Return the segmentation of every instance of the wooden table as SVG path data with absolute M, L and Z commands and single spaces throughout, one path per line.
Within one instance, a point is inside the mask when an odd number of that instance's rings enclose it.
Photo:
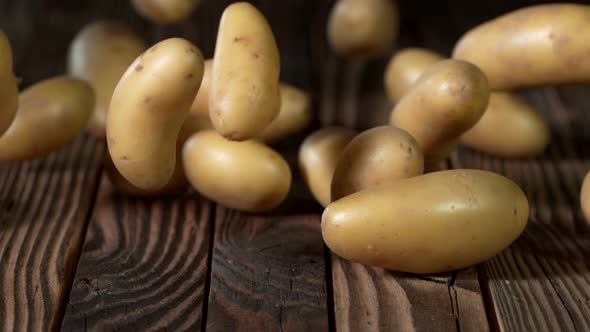
M 101 172 L 105 144 L 85 134 L 59 153 L 32 162 L 5 162 L 0 164 L 0 330 L 122 330 L 293 331 L 479 331 L 492 330 L 521 331 L 590 331 L 590 233 L 579 208 L 579 189 L 585 172 L 590 168 L 590 89 L 586 86 L 562 88 L 549 87 L 522 92 L 550 121 L 553 134 L 552 143 L 543 156 L 533 160 L 501 160 L 462 148 L 439 167 L 488 169 L 508 176 L 520 184 L 531 202 L 530 223 L 522 236 L 509 249 L 477 267 L 444 275 L 422 276 L 392 272 L 348 262 L 330 253 L 322 242 L 319 223 L 321 211 L 297 176 L 288 201 L 273 213 L 261 215 L 244 214 L 220 206 L 191 192 L 177 198 L 143 199 L 125 197 L 114 192 Z M 281 50 L 282 79 L 312 92 L 317 116 L 313 126 L 339 124 L 362 129 L 386 123 L 390 107 L 381 88 L 385 59 L 369 63 L 351 62 L 336 58 L 325 45 L 324 22 L 332 1 L 267 0 L 254 2 L 269 18 Z M 189 22 L 169 27 L 154 27 L 136 16 L 127 0 L 0 0 L 0 27 L 7 32 L 14 45 L 16 71 L 25 87 L 39 80 L 63 73 L 68 43 L 84 24 L 99 17 L 125 20 L 144 33 L 150 42 L 181 35 L 195 42 L 207 57 L 212 56 L 218 19 L 228 0 L 206 0 Z M 463 31 L 480 22 L 521 5 L 510 1 L 401 1 L 402 30 L 396 47 L 425 46 L 448 54 Z M 276 146 L 291 163 L 296 175 L 295 153 L 303 135 Z

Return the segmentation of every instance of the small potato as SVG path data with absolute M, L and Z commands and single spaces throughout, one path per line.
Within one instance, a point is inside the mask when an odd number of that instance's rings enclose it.
M 477 150 L 501 157 L 516 158 L 532 157 L 541 154 L 549 142 L 550 132 L 546 122 L 540 114 L 526 103 L 512 94 L 504 93 L 491 93 L 488 108 L 478 123 L 461 136 L 460 142 L 465 145 Z
M 86 26 L 76 35 L 70 47 L 68 57 L 68 74 L 80 78 L 89 82 L 94 88 L 96 96 L 96 106 L 88 124 L 88 127 L 92 134 L 99 138 L 105 138 L 106 114 L 108 110 L 111 97 L 117 84 L 131 63 L 146 49 L 146 45 L 140 36 L 125 24 L 111 21 L 97 21 Z
M 177 37 L 160 42 L 138 57 L 124 74 L 114 92 L 107 117 L 107 144 L 114 164 L 120 173 L 131 183 L 142 190 L 153 191 L 161 189 L 169 182 L 175 167 L 177 138 L 192 103 L 199 88 L 203 72 L 203 59 L 200 51 L 188 41 Z
M 316 200 L 324 207 L 328 205 L 331 201 L 331 186 L 333 175 L 340 157 L 344 149 L 347 145 L 355 136 L 356 132 L 350 129 L 339 127 L 329 127 L 318 130 L 307 137 L 302 144 L 299 150 L 298 157 L 299 168 L 303 178 Z
M 43 157 L 73 141 L 86 125 L 94 107 L 94 93 L 90 85 L 84 81 L 68 77 L 57 77 L 40 82 L 23 91 L 19 97 L 19 107 L 14 120 L 7 131 L 0 139 L 0 160 L 25 160 Z
M 138 13 L 145 18 L 157 24 L 167 24 L 180 22 L 188 18 L 201 2 L 200 0 L 132 0 L 132 3 Z
M 213 125 L 220 134 L 228 139 L 241 141 L 256 137 L 278 115 L 280 107 L 279 82 L 279 76 L 280 66 L 278 49 L 272 31 L 263 15 L 253 5 L 243 2 L 230 5 L 225 9 L 220 22 L 212 68 L 210 87 L 209 112 Z
M 209 89 L 211 73 L 211 68 L 213 61 L 212 59 L 209 59 L 204 62 L 204 71 L 202 81 L 199 90 L 193 103 L 190 110 L 190 114 L 209 117 Z
M 186 143 L 183 149 L 183 158 L 185 171 L 190 183 L 203 195 L 219 203 L 239 210 L 251 212 L 260 212 L 269 210 L 279 205 L 286 197 L 289 191 L 291 183 L 291 172 L 289 166 L 282 156 L 265 145 L 253 140 L 239 142 L 227 140 L 213 130 L 206 130 L 193 135 Z
M 590 224 L 590 172 L 588 173 L 587 173 L 585 177 L 582 185 L 580 197 L 582 210 L 588 224 Z
M 322 234 L 327 246 L 336 254 L 352 261 L 398 271 L 426 274 L 451 271 L 477 264 L 497 254 L 510 245 L 522 232 L 527 224 L 529 209 L 527 198 L 520 188 L 513 181 L 494 173 L 476 170 L 447 170 L 395 181 L 347 196 L 329 205 L 322 215 Z
M 398 9 L 392 0 L 339 0 L 333 7 L 328 19 L 327 32 L 328 41 L 336 53 L 357 59 L 372 59 L 382 56 L 391 48 L 398 33 L 399 25 Z
M 280 87 L 281 105 L 279 114 L 262 132 L 258 137 L 263 141 L 269 143 L 278 141 L 305 129 L 309 124 L 311 120 L 311 102 L 309 96 L 303 91 L 297 88 L 281 82 Z
M 453 57 L 471 62 L 479 67 L 486 75 L 492 89 L 499 90 L 548 85 L 590 82 L 590 68 L 588 40 L 590 33 L 590 6 L 573 4 L 543 4 L 520 9 L 487 22 L 467 32 L 459 41 L 455 47 Z
M 413 85 L 427 69 L 436 63 L 442 61 L 445 57 L 435 52 L 421 48 L 409 48 L 398 51 L 390 60 L 386 68 L 384 84 L 386 93 L 392 102 L 397 102 L 406 94 L 410 91 Z
M 2 103 L 0 107 L 0 136 L 2 136 L 10 126 L 15 118 L 18 106 L 18 84 L 13 72 L 13 56 L 10 43 L 4 32 L 0 30 L 0 99 Z
M 485 75 L 476 67 L 468 62 L 457 60 L 444 60 L 430 67 L 415 84 L 410 92 L 401 99 L 394 109 L 391 116 L 391 124 L 403 129 L 410 133 L 420 145 L 423 151 L 426 165 L 432 165 L 446 158 L 448 154 L 440 153 L 444 150 L 449 150 L 449 144 L 458 139 L 461 134 L 473 126 L 482 116 L 487 106 L 490 92 Z
M 424 170 L 424 162 L 422 152 L 416 140 L 405 131 L 393 126 L 382 126 L 370 129 L 356 136 L 346 147 L 340 157 L 332 179 L 331 190 L 331 200 L 334 201 L 359 191 L 376 186 L 389 181 L 416 176 L 422 174 Z

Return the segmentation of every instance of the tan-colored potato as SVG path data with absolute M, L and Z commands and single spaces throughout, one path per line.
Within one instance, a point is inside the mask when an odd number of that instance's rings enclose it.
M 428 69 L 415 84 L 411 91 L 406 94 L 395 107 L 391 116 L 391 124 L 403 129 L 410 133 L 420 145 L 424 154 L 426 165 L 432 165 L 447 157 L 440 151 L 449 150 L 449 144 L 458 139 L 461 134 L 473 126 L 482 116 L 487 106 L 490 92 L 485 75 L 476 67 L 468 62 L 457 60 L 442 60 Z
M 200 51 L 188 41 L 177 37 L 160 42 L 138 57 L 124 74 L 113 94 L 107 118 L 107 144 L 114 164 L 120 173 L 131 183 L 141 189 L 151 191 L 159 190 L 169 182 L 175 168 L 176 146 L 178 135 L 198 90 L 204 69 L 203 59 Z
M 405 131 L 393 126 L 380 126 L 368 130 L 356 136 L 346 147 L 340 157 L 333 176 L 331 187 L 331 200 L 335 201 L 341 198 L 362 190 L 380 185 L 389 181 L 416 176 L 422 174 L 424 170 L 424 161 L 420 146 L 412 136 Z
M 68 57 L 68 74 L 86 80 L 94 87 L 96 98 L 96 106 L 88 124 L 89 131 L 97 137 L 105 138 L 106 115 L 114 89 L 128 67 L 146 48 L 144 41 L 138 34 L 125 24 L 111 21 L 97 21 L 86 26 L 76 35 L 70 47 Z
M 372 59 L 383 55 L 391 48 L 398 33 L 399 25 L 398 9 L 392 0 L 339 0 L 332 9 L 328 19 L 327 32 L 328 41 L 336 53 L 358 59 Z
M 406 94 L 410 91 L 413 85 L 427 69 L 436 63 L 441 61 L 445 58 L 437 53 L 427 49 L 421 48 L 407 48 L 399 51 L 392 57 L 388 64 L 386 69 L 384 83 L 386 94 L 392 102 L 397 102 Z
M 281 82 L 280 87 L 281 106 L 279 114 L 262 132 L 258 137 L 263 141 L 269 143 L 278 141 L 303 130 L 308 126 L 311 120 L 311 102 L 309 96 L 303 91 L 293 86 Z
M 524 8 L 507 14 L 478 26 L 465 34 L 456 45 L 453 54 L 454 58 L 466 60 L 475 64 L 485 73 L 488 78 L 491 88 L 499 90 L 525 87 L 584 82 L 590 82 L 590 62 L 588 58 L 589 50 L 587 37 L 590 33 L 590 6 L 571 4 L 545 4 Z
M 213 61 L 212 59 L 209 59 L 204 62 L 204 71 L 202 80 L 201 85 L 198 92 L 196 97 L 191 107 L 190 113 L 194 115 L 198 115 L 205 116 L 209 117 L 209 88 L 211 73 L 211 68 Z
M 198 6 L 202 0 L 132 0 L 132 3 L 139 14 L 145 18 L 157 24 L 167 24 L 180 22 L 188 18 Z
M 212 122 L 217 131 L 223 136 L 232 140 L 245 140 L 256 137 L 278 114 L 280 107 L 279 82 L 280 63 L 278 50 L 274 36 L 268 23 L 262 14 L 253 5 L 243 2 L 230 5 L 225 9 L 220 22 L 212 68 L 210 86 L 209 111 Z
M 56 77 L 38 83 L 23 91 L 19 97 L 19 107 L 14 120 L 7 131 L 0 139 L 0 160 L 25 160 L 43 157 L 73 141 L 86 125 L 94 107 L 94 93 L 90 85 L 84 81 L 69 77 Z
M 185 171 L 190 183 L 203 195 L 219 203 L 239 210 L 251 212 L 260 212 L 269 210 L 279 205 L 286 197 L 289 191 L 291 183 L 291 172 L 288 164 L 278 153 L 263 144 L 253 140 L 239 142 L 227 140 L 213 130 L 206 130 L 193 135 L 186 143 L 183 149 L 183 158 Z
M 15 118 L 18 106 L 18 84 L 13 72 L 13 56 L 11 47 L 8 39 L 4 32 L 0 30 L 0 99 L 2 103 L 0 107 L 0 136 L 5 133 Z
M 526 196 L 514 182 L 498 174 L 477 170 L 447 170 L 395 181 L 347 196 L 329 205 L 322 214 L 322 234 L 327 246 L 338 255 L 355 262 L 411 273 L 438 273 L 459 269 L 479 263 L 497 254 L 511 244 L 521 233 L 527 224 L 529 208 Z
M 541 154 L 549 142 L 550 132 L 546 122 L 537 111 L 520 99 L 510 93 L 491 93 L 487 110 L 477 124 L 470 129 L 461 136 L 460 142 L 465 145 L 477 150 L 501 157 L 515 158 L 532 157 Z
M 590 172 L 588 172 L 585 177 L 582 185 L 580 197 L 581 201 L 581 205 L 583 213 L 588 224 L 590 224 Z
M 350 129 L 341 127 L 327 127 L 314 132 L 307 137 L 300 147 L 298 155 L 298 162 L 300 171 L 303 178 L 316 200 L 324 207 L 328 205 L 331 201 L 331 186 L 333 175 L 340 157 L 347 144 L 355 137 L 356 132 Z

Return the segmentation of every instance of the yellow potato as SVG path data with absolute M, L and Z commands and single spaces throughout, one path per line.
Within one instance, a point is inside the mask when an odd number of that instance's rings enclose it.
M 68 77 L 56 77 L 38 83 L 23 91 L 19 97 L 19 107 L 14 120 L 7 131 L 0 139 L 0 160 L 25 160 L 43 157 L 73 141 L 86 125 L 94 107 L 94 92 L 89 84 L 81 80 Z
M 145 18 L 157 24 L 167 24 L 180 22 L 188 18 L 201 2 L 201 0 L 132 0 L 132 3 L 139 14 Z
M 297 88 L 281 82 L 280 87 L 281 105 L 279 114 L 262 132 L 258 137 L 263 141 L 269 143 L 278 141 L 303 130 L 308 126 L 311 120 L 311 102 L 309 96 L 303 91 Z
M 303 178 L 316 200 L 324 207 L 328 205 L 331 201 L 331 186 L 333 175 L 340 157 L 344 149 L 347 145 L 355 136 L 356 132 L 350 129 L 339 127 L 327 127 L 319 130 L 313 133 L 306 138 L 300 147 L 298 155 L 299 168 Z
M 383 55 L 391 48 L 398 33 L 399 25 L 398 9 L 392 0 L 339 0 L 333 7 L 328 19 L 327 32 L 328 41 L 336 53 L 358 59 L 372 59 Z
M 211 73 L 212 59 L 209 59 L 204 62 L 204 71 L 202 80 L 201 85 L 193 103 L 190 110 L 190 114 L 205 116 L 209 117 L 209 85 Z
M 4 32 L 0 30 L 0 99 L 3 103 L 0 107 L 0 136 L 5 133 L 13 121 L 18 107 L 18 84 L 13 72 L 13 56 L 11 47 L 8 39 Z
M 549 142 L 550 136 L 550 131 L 545 121 L 538 112 L 526 103 L 515 96 L 507 93 L 491 93 L 488 108 L 477 124 L 462 135 L 460 141 L 463 144 L 477 150 L 501 157 L 510 157 L 514 158 L 531 157 L 541 154 Z
M 211 72 L 209 108 L 210 117 L 215 128 L 223 136 L 232 140 L 245 140 L 256 137 L 278 114 L 280 106 L 279 85 L 279 73 L 280 69 L 279 54 L 274 36 L 264 16 L 253 5 L 243 2 L 230 5 L 225 9 L 220 22 L 215 51 Z
M 80 78 L 89 82 L 94 88 L 96 96 L 96 106 L 88 124 L 90 130 L 96 137 L 105 138 L 106 115 L 113 92 L 117 84 L 130 64 L 146 49 L 146 45 L 140 36 L 125 24 L 111 21 L 97 21 L 86 26 L 76 35 L 70 47 L 68 57 L 68 74 Z
M 590 172 L 588 173 L 587 173 L 585 177 L 582 185 L 580 197 L 582 210 L 588 224 L 590 224 Z
M 331 187 L 331 200 L 334 201 L 359 191 L 376 186 L 389 181 L 416 176 L 422 174 L 424 170 L 424 161 L 421 149 L 413 137 L 405 131 L 393 126 L 380 126 L 368 130 L 356 136 L 346 147 L 340 157 L 333 176 Z
M 199 88 L 203 72 L 203 59 L 200 51 L 188 41 L 177 37 L 160 42 L 138 57 L 125 73 L 114 92 L 107 117 L 107 141 L 110 154 L 117 169 L 130 183 L 143 190 L 153 191 L 161 189 L 169 182 L 175 167 L 177 138 L 192 103 Z
M 407 48 L 399 51 L 392 57 L 388 64 L 386 69 L 384 82 L 386 94 L 392 102 L 397 102 L 406 94 L 410 91 L 413 85 L 427 69 L 436 63 L 442 61 L 445 57 L 435 52 L 421 48 Z
M 445 150 L 450 151 L 450 144 L 458 139 L 461 134 L 473 126 L 482 116 L 487 106 L 490 92 L 485 75 L 476 67 L 470 63 L 458 60 L 444 60 L 430 67 L 415 84 L 410 92 L 403 97 L 393 110 L 390 123 L 410 133 L 420 145 L 423 151 L 426 165 L 432 165 L 445 158 L 449 153 L 441 153 Z
M 448 170 L 395 181 L 350 195 L 332 203 L 325 210 L 322 216 L 322 234 L 327 246 L 336 254 L 352 261 L 398 271 L 417 273 L 439 273 L 459 269 L 479 263 L 497 254 L 511 244 L 521 233 L 527 224 L 529 209 L 527 198 L 520 188 L 512 181 L 495 173 L 476 170 Z
M 279 205 L 286 197 L 289 191 L 291 183 L 291 172 L 288 164 L 278 153 L 263 144 L 253 140 L 239 142 L 227 140 L 213 130 L 206 130 L 193 135 L 186 143 L 183 149 L 183 158 L 185 171 L 190 183 L 203 195 L 219 203 L 239 210 L 251 212 L 260 212 L 269 210 Z
M 467 32 L 456 45 L 453 54 L 454 58 L 466 60 L 478 66 L 487 76 L 492 89 L 509 89 L 525 87 L 584 82 L 590 82 L 590 68 L 588 40 L 590 33 L 590 6 L 571 4 L 543 4 L 520 9 L 487 22 Z

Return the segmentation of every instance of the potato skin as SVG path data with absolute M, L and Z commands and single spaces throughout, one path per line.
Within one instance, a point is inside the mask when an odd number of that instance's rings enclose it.
M 206 130 L 193 135 L 186 143 L 183 149 L 183 158 L 186 174 L 193 187 L 206 197 L 229 207 L 248 212 L 261 212 L 269 210 L 279 205 L 286 197 L 289 191 L 291 183 L 291 172 L 289 166 L 282 156 L 270 148 L 254 140 L 239 142 L 227 140 L 213 130 Z
M 96 106 L 88 124 L 89 129 L 93 135 L 99 138 L 104 138 L 106 134 L 106 114 L 108 110 L 111 97 L 117 84 L 131 63 L 146 49 L 146 45 L 140 36 L 128 26 L 120 22 L 108 21 L 96 21 L 85 26 L 76 36 L 71 43 L 68 55 L 68 74 L 88 81 L 94 88 L 96 96 Z
M 0 100 L 2 101 L 2 105 L 0 108 L 0 137 L 4 134 L 10 126 L 14 119 L 17 112 L 19 95 L 18 88 L 18 84 L 13 72 L 13 56 L 10 43 L 4 32 L 0 30 Z
M 589 50 L 586 36 L 590 35 L 590 6 L 571 4 L 543 4 L 520 9 L 487 22 L 467 32 L 456 45 L 453 54 L 454 58 L 466 60 L 475 64 L 486 74 L 492 89 L 498 90 L 547 85 L 564 84 L 590 81 L 590 63 L 587 59 Z
M 394 109 L 391 115 L 391 124 L 403 129 L 410 133 L 420 145 L 423 151 L 426 165 L 432 165 L 444 159 L 448 154 L 440 153 L 444 150 L 449 150 L 449 144 L 458 139 L 461 134 L 473 126 L 482 116 L 487 106 L 489 98 L 489 87 L 485 75 L 476 67 L 470 63 L 458 60 L 443 60 L 429 68 L 421 77 L 410 92 L 401 99 Z
M 205 116 L 209 117 L 209 90 L 211 73 L 211 69 L 213 61 L 212 59 L 207 59 L 204 63 L 204 69 L 202 81 L 198 92 L 191 106 L 190 113 L 194 115 Z
M 588 172 L 585 177 L 582 186 L 580 196 L 581 203 L 581 207 L 587 223 L 590 225 L 590 172 Z
M 387 66 L 384 79 L 385 91 L 391 102 L 397 102 L 406 94 L 410 91 L 413 85 L 427 69 L 436 63 L 441 61 L 445 58 L 438 53 L 422 48 L 407 48 L 399 51 L 391 58 Z
M 339 0 L 333 7 L 328 19 L 327 32 L 328 41 L 336 53 L 356 59 L 372 59 L 383 55 L 392 47 L 399 30 L 399 16 L 397 6 L 390 0 Z
M 340 157 L 333 175 L 331 187 L 331 200 L 335 201 L 341 198 L 362 190 L 380 185 L 389 181 L 416 176 L 422 174 L 424 170 L 424 161 L 420 146 L 412 136 L 405 131 L 393 126 L 380 126 L 368 130 L 356 136 L 346 147 Z
M 491 93 L 488 108 L 478 123 L 462 135 L 460 140 L 462 144 L 477 150 L 501 157 L 514 158 L 521 158 L 532 157 L 542 154 L 550 139 L 550 132 L 545 120 L 538 112 L 518 97 L 508 93 L 498 93 Z
M 262 132 L 258 137 L 263 141 L 267 143 L 273 143 L 278 141 L 303 130 L 308 126 L 311 120 L 311 101 L 309 95 L 305 92 L 295 87 L 285 83 L 280 83 L 280 89 L 281 107 L 278 115 Z
M 316 131 L 308 136 L 304 141 L 300 147 L 298 155 L 298 162 L 300 171 L 303 178 L 316 200 L 324 207 L 331 203 L 331 185 L 334 172 L 337 166 L 338 161 L 346 145 L 355 137 L 356 133 L 354 130 L 341 127 L 327 127 Z
M 110 154 L 117 169 L 130 183 L 143 190 L 153 191 L 161 189 L 169 182 L 175 168 L 176 146 L 178 135 L 198 90 L 203 72 L 203 59 L 200 51 L 188 41 L 177 37 L 160 42 L 138 57 L 125 73 L 114 92 L 107 117 L 107 141 Z
M 280 69 L 279 54 L 274 36 L 264 16 L 253 6 L 244 2 L 232 4 L 225 9 L 220 22 L 212 68 L 210 85 L 209 108 L 210 117 L 217 131 L 223 136 L 232 140 L 246 140 L 256 137 L 278 114 L 280 106 L 279 83 L 279 73 Z
M 459 269 L 479 263 L 497 254 L 511 244 L 521 233 L 527 224 L 529 208 L 526 196 L 514 182 L 498 174 L 477 170 L 448 170 L 395 181 L 350 195 L 330 204 L 322 214 L 322 232 L 324 240 L 330 249 L 337 254 L 352 261 L 398 271 L 417 273 L 439 273 Z
M 38 83 L 23 91 L 19 97 L 19 107 L 15 118 L 9 128 L 0 139 L 0 160 L 25 160 L 43 157 L 73 141 L 86 125 L 94 107 L 94 92 L 89 84 L 81 80 L 65 76 L 48 79 Z
M 176 23 L 187 19 L 198 6 L 202 0 L 131 0 L 132 3 L 138 13 L 145 18 L 157 24 L 165 24 Z

